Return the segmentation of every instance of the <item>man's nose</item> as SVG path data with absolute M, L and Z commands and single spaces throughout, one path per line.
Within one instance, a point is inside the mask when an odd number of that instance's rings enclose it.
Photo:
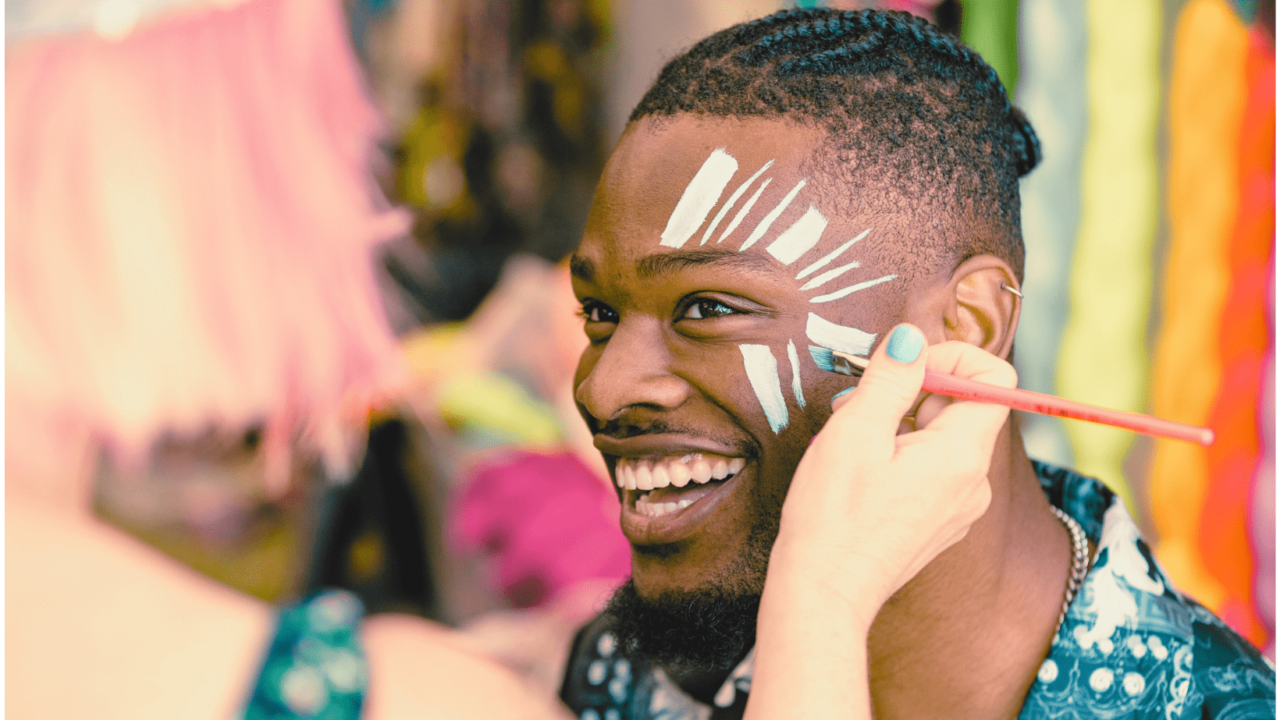
M 620 324 L 607 343 L 589 374 L 575 390 L 575 399 L 590 415 L 602 424 L 623 419 L 630 410 L 667 410 L 677 408 L 685 402 L 691 391 L 687 381 L 670 372 L 671 358 L 658 323 L 640 321 Z

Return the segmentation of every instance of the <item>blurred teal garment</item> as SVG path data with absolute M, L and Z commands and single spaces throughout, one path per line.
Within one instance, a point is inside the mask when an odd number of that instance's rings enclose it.
M 1014 355 L 1021 388 L 1057 395 L 1057 362 L 1069 311 L 1068 276 L 1078 229 L 1081 198 L 1081 162 L 1088 125 L 1085 79 L 1085 67 L 1088 42 L 1084 4 L 1076 0 L 1023 0 L 1019 13 L 1020 81 L 1015 99 L 1033 125 L 1041 141 L 1044 157 L 1039 166 L 1021 182 L 1022 224 L 1026 253 L 1022 308 Z M 1029 455 L 1053 464 L 1072 465 L 1073 453 L 1061 418 L 1023 413 L 1021 426 Z
M 321 590 L 295 605 L 283 607 L 279 612 L 276 633 L 269 647 L 255 686 L 244 711 L 243 720 L 292 720 L 298 718 L 312 718 L 316 720 L 356 720 L 360 717 L 368 682 L 367 660 L 360 642 L 359 627 L 364 614 L 364 606 L 355 595 L 346 590 Z

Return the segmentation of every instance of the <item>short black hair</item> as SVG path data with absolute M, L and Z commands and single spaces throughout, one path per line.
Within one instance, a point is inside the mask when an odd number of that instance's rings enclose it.
M 1024 254 L 1020 223 L 1019 178 L 1035 167 L 1041 156 L 1038 138 L 1023 114 L 1011 104 L 998 75 L 975 51 L 925 20 L 903 12 L 867 10 L 792 9 L 717 32 L 669 62 L 630 116 L 630 121 L 684 114 L 718 117 L 783 119 L 824 130 L 827 141 L 812 158 L 816 172 L 828 181 L 822 191 L 844 212 L 861 207 L 880 215 L 928 217 L 928 228 L 914 227 L 911 251 L 921 269 L 934 269 L 941 260 L 955 263 L 982 253 L 1003 258 L 1021 280 Z

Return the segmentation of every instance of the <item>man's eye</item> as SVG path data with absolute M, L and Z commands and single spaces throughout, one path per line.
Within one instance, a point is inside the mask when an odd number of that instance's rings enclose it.
M 598 322 L 617 323 L 617 313 L 599 301 L 588 300 L 583 302 L 580 314 L 586 322 Z
M 686 310 L 682 319 L 705 319 L 735 314 L 737 311 L 718 301 L 710 299 L 699 299 L 691 303 Z

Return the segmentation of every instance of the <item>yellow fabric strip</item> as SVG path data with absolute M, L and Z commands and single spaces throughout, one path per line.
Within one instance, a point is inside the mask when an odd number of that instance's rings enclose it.
M 1160 0 L 1088 0 L 1087 9 L 1089 40 L 1087 79 L 1089 128 L 1082 165 L 1081 215 L 1069 290 L 1071 314 L 1063 336 L 1057 388 L 1065 398 L 1133 412 L 1144 410 L 1147 357 L 1145 342 L 1152 283 L 1152 251 L 1157 215 L 1157 176 L 1155 138 L 1159 108 L 1159 52 L 1161 12 Z M 1099 478 L 1119 493 L 1129 507 L 1137 510 L 1123 471 L 1123 460 L 1133 438 L 1129 433 L 1104 426 L 1076 422 L 1066 424 L 1079 471 Z
M 1152 379 L 1152 410 L 1160 417 L 1193 424 L 1206 424 L 1218 391 L 1222 369 L 1217 347 L 1218 330 L 1230 280 L 1228 253 L 1238 201 L 1237 150 L 1246 96 L 1244 71 L 1248 40 L 1246 29 L 1224 0 L 1191 0 L 1182 11 L 1175 34 L 1169 105 L 1170 153 L 1168 200 L 1171 233 L 1162 298 L 1162 319 Z M 1211 609 L 1218 609 L 1225 590 L 1205 569 L 1198 551 L 1197 532 L 1208 479 L 1205 449 L 1186 443 L 1160 440 L 1155 448 L 1150 487 L 1151 511 L 1159 539 L 1155 552 L 1175 583 Z

